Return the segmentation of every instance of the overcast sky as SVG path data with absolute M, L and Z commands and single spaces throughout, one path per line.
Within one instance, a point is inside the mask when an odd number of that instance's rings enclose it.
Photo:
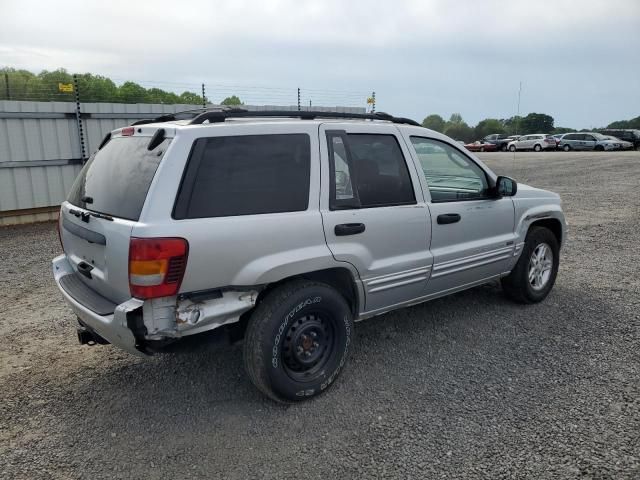
M 0 0 L 0 65 L 33 70 L 64 68 L 72 72 L 89 72 L 179 89 L 185 84 L 211 83 L 215 95 L 234 90 L 267 101 L 279 100 L 299 86 L 316 104 L 355 103 L 375 89 L 378 110 L 419 119 L 434 112 L 446 117 L 458 111 L 470 125 L 486 117 L 504 118 L 516 114 L 519 81 L 523 82 L 520 112 L 545 112 L 555 117 L 557 126 L 589 128 L 640 115 L 640 0 L 499 0 L 315 1 L 293 0 L 234 1 L 146 0 L 75 1 Z

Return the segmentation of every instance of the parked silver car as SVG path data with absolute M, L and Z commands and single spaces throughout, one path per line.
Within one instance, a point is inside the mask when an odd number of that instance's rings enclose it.
M 344 367 L 354 337 L 353 322 L 500 279 L 507 296 L 521 303 L 542 301 L 553 287 L 558 269 L 560 249 L 565 240 L 565 222 L 559 195 L 498 176 L 455 141 L 408 120 L 383 114 L 353 115 L 322 112 L 250 112 L 206 111 L 187 121 L 168 116 L 113 131 L 80 172 L 60 210 L 59 231 L 64 253 L 53 260 L 53 275 L 65 299 L 79 319 L 78 335 L 81 343 L 111 343 L 133 354 L 149 354 L 183 338 L 212 330 L 225 331 L 234 339 L 244 338 L 244 364 L 249 377 L 258 389 L 276 401 L 292 402 L 315 396 L 330 387 Z
M 604 151 L 615 150 L 619 148 L 619 145 L 615 142 L 610 140 L 602 134 L 594 132 L 578 132 L 574 133 L 569 133 L 562 135 L 558 144 L 558 148 L 565 151 L 578 150 L 589 150 Z
M 544 134 L 529 134 L 521 136 L 516 140 L 509 142 L 508 149 L 513 152 L 517 150 L 533 150 L 537 152 L 544 150 L 555 150 L 556 146 L 556 139 L 550 135 Z

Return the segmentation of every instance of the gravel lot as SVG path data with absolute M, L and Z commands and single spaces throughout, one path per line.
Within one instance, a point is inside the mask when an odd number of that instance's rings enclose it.
M 197 346 L 189 353 L 170 353 L 139 360 L 110 346 L 82 347 L 76 343 L 73 317 L 53 284 L 49 260 L 60 251 L 53 223 L 0 229 L 0 478 L 368 478 L 640 478 L 640 469 L 640 189 L 640 153 L 569 153 L 480 154 L 495 171 L 562 194 L 571 236 L 564 250 L 556 287 L 543 304 L 525 307 L 505 301 L 497 285 L 490 285 L 359 323 L 350 364 L 335 386 L 326 395 L 305 404 L 288 407 L 273 404 L 256 392 L 243 373 L 240 347 L 216 343 Z

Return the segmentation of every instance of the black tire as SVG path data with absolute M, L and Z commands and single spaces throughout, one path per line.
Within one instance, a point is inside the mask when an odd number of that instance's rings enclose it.
M 567 144 L 565 144 L 562 148 L 563 151 L 568 152 L 571 150 L 571 146 Z
M 545 299 L 553 287 L 556 279 L 559 265 L 559 244 L 554 234 L 547 228 L 534 226 L 528 232 L 523 250 L 519 259 L 511 273 L 501 281 L 504 293 L 511 299 L 519 303 L 529 304 L 539 302 Z M 530 261 L 533 253 L 540 244 L 545 244 L 549 246 L 553 255 L 551 271 L 547 281 L 543 288 L 539 289 L 535 289 L 529 280 L 529 273 Z
M 511 145 L 509 148 L 509 149 L 511 152 L 515 152 L 516 150 L 516 149 L 515 145 Z
M 604 147 L 600 145 L 597 146 L 593 149 L 596 151 L 602 152 L 603 150 L 604 152 Z
M 535 144 L 533 149 L 535 152 L 539 152 L 543 149 L 542 148 L 539 144 Z
M 500 149 L 500 151 L 505 152 L 507 151 L 507 144 L 503 144 Z
M 291 403 L 307 399 L 323 392 L 332 384 L 341 372 L 347 359 L 353 334 L 353 320 L 351 311 L 344 297 L 331 287 L 325 284 L 304 280 L 297 280 L 280 286 L 269 292 L 252 313 L 248 324 L 244 342 L 244 364 L 249 377 L 254 385 L 263 393 L 277 402 Z
M 480 152 L 484 152 L 485 151 L 484 147 L 481 147 L 480 150 Z

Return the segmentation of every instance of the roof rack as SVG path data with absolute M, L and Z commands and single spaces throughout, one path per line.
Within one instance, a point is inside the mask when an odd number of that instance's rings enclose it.
M 394 123 L 422 126 L 414 120 L 402 117 L 395 117 L 389 114 L 383 112 L 379 112 L 368 114 L 336 112 L 314 111 L 297 111 L 279 110 L 251 111 L 240 108 L 230 108 L 221 110 L 204 110 L 200 109 L 183 112 L 178 112 L 174 114 L 163 115 L 151 120 L 140 120 L 132 125 L 140 125 L 150 123 L 174 121 L 178 119 L 177 116 L 186 113 L 191 114 L 196 116 L 188 123 L 192 125 L 202 124 L 207 121 L 210 123 L 220 123 L 225 121 L 229 118 L 274 118 L 278 117 L 287 118 L 299 118 L 305 120 L 311 120 L 319 118 L 336 119 L 350 119 L 377 120 L 388 121 Z

